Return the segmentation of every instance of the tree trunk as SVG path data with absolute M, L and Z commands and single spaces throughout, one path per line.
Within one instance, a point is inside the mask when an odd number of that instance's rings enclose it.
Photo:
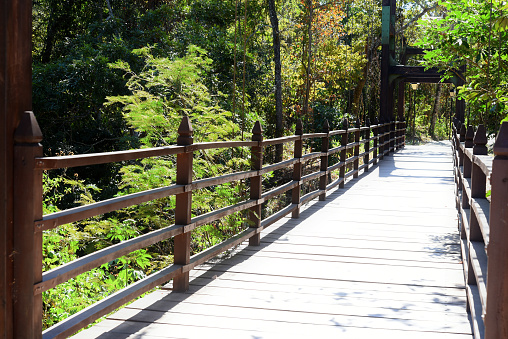
M 309 112 L 309 108 L 310 86 L 311 82 L 310 78 L 311 74 L 312 47 L 312 25 L 313 15 L 312 0 L 307 0 L 307 5 L 309 9 L 308 24 L 308 36 L 307 59 L 306 75 L 305 86 L 305 96 L 303 106 L 303 113 L 307 116 Z
M 368 55 L 369 49 L 369 45 L 368 41 L 365 45 L 365 54 L 367 57 L 367 62 L 362 70 L 362 76 L 354 90 L 353 99 L 353 116 L 357 117 L 359 111 L 360 105 L 359 105 L 361 97 L 362 92 L 367 80 L 368 72 L 368 70 L 370 66 L 370 59 Z
M 439 83 L 437 85 L 432 114 L 431 116 L 431 120 L 429 128 L 429 134 L 433 140 L 434 138 L 435 140 L 435 126 L 437 118 L 437 115 L 440 109 L 440 101 L 442 85 L 443 84 Z
M 276 122 L 275 133 L 276 137 L 283 137 L 283 125 L 282 102 L 282 90 L 281 67 L 280 40 L 280 36 L 279 27 L 275 4 L 275 0 L 268 0 L 270 21 L 271 22 L 273 41 L 274 58 L 275 68 L 275 106 Z M 276 153 L 275 158 L 276 162 L 282 161 L 283 155 L 283 145 L 281 144 L 276 145 Z

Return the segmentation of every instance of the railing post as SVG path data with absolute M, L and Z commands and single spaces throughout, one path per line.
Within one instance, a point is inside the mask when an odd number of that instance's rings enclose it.
M 379 143 L 379 160 L 381 160 L 384 158 L 384 154 L 385 146 L 384 144 L 386 139 L 386 136 L 384 135 L 386 130 L 386 126 L 385 126 L 383 117 L 381 117 L 379 123 L 379 136 L 380 134 Z
M 456 208 L 460 210 L 460 201 L 459 201 L 461 186 L 460 171 L 459 167 L 460 149 L 460 145 L 458 133 L 458 128 L 460 128 L 460 122 L 457 120 L 455 125 L 453 127 L 452 139 L 453 151 L 454 173 L 455 189 L 455 196 Z M 459 231 L 460 229 L 460 220 L 458 220 L 459 224 Z
M 354 141 L 356 144 L 354 147 L 354 154 L 355 158 L 354 163 L 354 171 L 353 178 L 358 178 L 359 158 L 359 154 L 360 146 L 359 141 L 360 143 L 360 122 L 358 118 L 355 123 L 356 130 L 354 136 Z
M 371 127 L 370 120 L 367 116 L 366 123 L 365 121 L 367 129 L 368 128 L 365 132 L 365 138 L 367 141 L 364 145 L 364 150 L 366 153 L 364 157 L 364 164 L 366 165 L 364 169 L 364 172 L 368 172 L 369 170 L 369 166 L 370 152 L 369 154 L 370 146 L 370 136 L 371 132 L 370 125 Z
M 187 191 L 176 195 L 175 216 L 175 225 L 187 225 L 191 223 L 192 191 Z M 192 183 L 193 150 L 187 150 L 177 155 L 177 172 L 176 185 L 187 185 Z M 174 263 L 178 265 L 188 265 L 190 262 L 190 248 L 191 232 L 185 232 L 174 237 Z M 188 146 L 193 144 L 193 131 L 190 120 L 188 116 L 184 116 L 178 130 L 178 134 L 177 145 L 182 146 Z M 184 270 L 184 273 L 174 278 L 173 283 L 173 290 L 179 292 L 187 291 L 189 287 L 189 272 Z
M 374 122 L 375 126 L 373 130 L 374 138 L 373 146 L 374 150 L 373 155 L 374 162 L 373 160 L 373 165 L 376 165 L 378 161 L 378 156 L 379 152 L 378 148 L 379 142 L 378 134 L 379 136 L 379 123 L 377 118 L 375 118 Z
M 251 150 L 251 169 L 258 171 L 262 169 L 263 161 L 263 155 L 261 142 L 263 141 L 263 131 L 260 122 L 257 120 L 252 130 L 252 141 L 258 142 L 258 146 L 253 146 Z M 261 199 L 262 195 L 262 175 L 251 177 L 250 182 L 250 199 L 254 200 Z M 259 228 L 261 225 L 261 211 L 262 205 L 258 203 L 258 204 L 250 209 L 249 213 L 250 227 L 253 228 Z M 249 238 L 249 245 L 254 246 L 260 246 L 260 232 Z
M 15 144 L 14 150 L 14 250 L 10 257 L 14 265 L 14 281 L 12 286 L 13 296 L 13 325 L 14 338 L 42 338 L 42 294 L 34 295 L 34 285 L 42 280 L 42 232 L 34 230 L 34 221 L 42 219 L 42 170 L 35 170 L 36 158 L 43 156 L 42 145 L 38 142 L 42 141 L 42 134 L 35 117 L 32 112 L 24 112 L 19 125 L 14 135 Z
M 466 130 L 466 128 L 464 124 L 461 124 L 460 130 L 459 133 L 459 143 L 458 147 L 459 151 L 459 166 L 463 166 L 464 155 L 460 145 L 461 142 L 465 142 Z
M 349 124 L 347 119 L 345 118 L 342 122 L 342 129 L 345 130 L 345 133 L 341 135 L 341 147 L 345 147 L 341 150 L 340 155 L 340 161 L 343 165 L 340 167 L 339 172 L 339 176 L 342 180 L 339 185 L 339 188 L 344 188 L 345 182 L 345 175 L 346 167 L 345 163 L 347 156 L 347 151 L 345 148 L 347 146 L 349 138 L 348 137 L 348 128 Z
M 395 120 L 393 117 L 389 124 L 389 128 L 390 132 L 389 136 L 390 136 L 389 148 L 389 152 L 391 153 L 395 152 L 395 143 L 396 139 L 395 126 Z
M 472 162 L 470 158 L 467 155 L 463 154 L 463 178 L 471 178 Z M 473 141 L 474 137 L 474 128 L 470 125 L 467 129 L 465 139 L 465 148 L 472 148 L 474 145 Z M 470 203 L 466 192 L 463 190 L 462 199 L 462 209 L 470 209 Z
M 403 120 L 402 125 L 403 123 L 402 128 L 403 130 L 401 131 L 402 139 L 402 148 L 406 147 L 405 146 L 406 137 L 405 139 L 405 137 L 407 128 L 407 124 L 405 120 Z
M 323 130 L 322 132 L 328 134 L 322 138 L 321 152 L 327 154 L 322 156 L 321 157 L 320 166 L 321 176 L 320 178 L 319 189 L 324 191 L 319 196 L 319 201 L 326 201 L 326 191 L 328 175 L 327 176 L 328 164 L 329 137 L 330 127 L 327 119 L 323 125 Z
M 292 189 L 292 204 L 297 204 L 298 206 L 292 213 L 292 218 L 299 218 L 300 212 L 301 183 L 302 173 L 302 164 L 299 160 L 298 162 L 294 164 L 293 171 L 293 180 L 297 181 L 297 185 Z M 298 159 L 302 158 L 303 148 L 303 140 L 301 136 L 303 135 L 303 128 L 301 119 L 298 119 L 296 125 L 295 135 L 300 136 L 294 143 L 294 158 Z
M 492 166 L 491 179 L 490 229 L 489 243 L 487 249 L 488 260 L 487 287 L 487 296 L 485 320 L 485 339 L 489 339 L 506 338 L 508 334 L 508 267 L 507 263 L 508 253 L 508 145 L 508 122 L 503 122 L 494 146 L 494 158 Z
M 459 142 L 465 142 L 466 131 L 466 127 L 464 123 L 463 125 L 461 122 L 459 133 Z
M 484 172 L 477 164 L 473 162 L 471 172 L 471 198 L 479 198 L 486 199 L 486 177 Z M 486 130 L 484 125 L 479 125 L 475 134 L 474 138 L 473 155 L 487 155 L 487 149 L 486 145 L 487 143 Z M 477 217 L 472 209 L 470 209 L 470 241 L 484 241 L 483 237 Z

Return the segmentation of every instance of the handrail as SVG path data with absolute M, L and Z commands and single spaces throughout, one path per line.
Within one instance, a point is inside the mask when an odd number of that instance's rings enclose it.
M 357 178 L 361 170 L 367 171 L 388 153 L 404 147 L 405 122 L 393 122 L 376 125 L 357 126 L 350 129 L 346 120 L 342 130 L 330 131 L 326 121 L 321 133 L 303 134 L 302 123 L 298 121 L 295 135 L 274 139 L 264 140 L 261 126 L 258 121 L 253 128 L 252 141 L 230 141 L 192 144 L 193 131 L 188 118 L 184 117 L 178 131 L 179 135 L 177 145 L 157 148 L 59 157 L 43 157 L 39 140 L 24 135 L 16 145 L 18 179 L 15 183 L 15 188 L 23 193 L 19 195 L 24 199 L 16 204 L 30 206 L 16 226 L 31 235 L 26 244 L 33 244 L 26 252 L 20 253 L 15 257 L 18 277 L 24 277 L 28 283 L 21 284 L 19 293 L 29 294 L 22 306 L 35 321 L 29 324 L 31 333 L 40 333 L 43 338 L 61 338 L 70 335 L 104 315 L 161 283 L 173 279 L 174 291 L 184 291 L 189 288 L 189 270 L 220 253 L 248 239 L 250 245 L 260 245 L 260 231 L 291 213 L 296 219 L 303 204 L 317 197 L 325 201 L 327 192 L 337 186 L 344 187 L 345 179 L 350 176 Z M 139 192 L 42 216 L 42 170 L 108 163 L 156 156 L 176 155 L 177 179 L 174 185 Z M 42 273 L 42 231 L 64 224 L 95 216 L 156 199 L 170 196 L 176 196 L 175 224 L 113 245 L 46 272 Z M 169 238 L 174 238 L 174 264 L 135 283 L 42 332 L 42 293 L 78 275 L 119 257 Z M 251 147 L 251 170 L 192 181 L 192 168 L 193 152 L 206 149 Z M 190 252 L 190 233 L 193 229 L 240 211 L 249 210 L 250 227 L 231 238 L 191 257 Z M 250 196 L 247 200 L 191 218 L 192 191 L 220 184 L 242 180 L 250 178 Z M 294 157 L 290 159 L 263 167 L 263 147 L 294 142 Z M 263 174 L 284 168 L 293 170 L 293 180 L 266 192 L 262 192 L 261 179 Z M 261 207 L 263 203 L 290 190 L 292 191 L 292 204 L 261 221 Z M 321 139 L 321 150 L 303 155 L 303 141 L 312 138 Z M 22 121 L 20 131 L 33 131 L 33 125 L 37 123 L 33 114 L 27 112 L 30 116 Z M 319 170 L 303 175 L 303 165 L 313 159 L 320 160 Z M 318 188 L 302 196 L 302 184 L 314 180 L 319 180 Z M 330 139 L 339 137 L 341 146 L 330 148 Z M 335 164 L 329 165 L 329 157 L 338 155 L 340 159 Z M 338 178 L 331 182 L 331 173 L 339 170 Z
M 508 332 L 508 287 L 507 283 L 508 271 L 508 229 L 507 225 L 508 215 L 508 192 L 506 186 L 508 174 L 508 122 L 502 124 L 494 146 L 494 157 L 487 155 L 487 140 L 485 127 L 480 124 L 475 132 L 472 126 L 467 127 L 455 120 L 453 127 L 452 143 L 456 200 L 456 205 L 459 215 L 458 223 L 461 240 L 461 249 L 468 306 L 471 317 L 474 337 L 488 339 L 505 338 Z M 491 191 L 490 200 L 487 196 L 487 183 L 490 183 Z

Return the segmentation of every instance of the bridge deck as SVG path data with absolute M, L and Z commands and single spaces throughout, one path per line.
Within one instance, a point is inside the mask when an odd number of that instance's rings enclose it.
M 241 246 L 232 257 L 204 265 L 193 271 L 189 293 L 173 293 L 168 288 L 157 291 L 129 305 L 95 326 L 78 334 L 76 338 L 290 338 L 308 337 L 314 335 L 318 338 L 440 338 L 453 339 L 472 338 L 467 312 L 453 189 L 451 146 L 442 142 L 417 147 L 408 146 L 403 150 L 384 159 L 379 166 L 347 183 L 345 188 L 331 193 L 325 202 L 313 202 L 303 210 L 299 219 L 286 218 L 265 230 L 260 247 Z

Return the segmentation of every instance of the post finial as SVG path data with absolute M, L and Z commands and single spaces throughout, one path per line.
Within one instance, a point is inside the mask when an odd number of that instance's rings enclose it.
M 473 154 L 478 155 L 487 155 L 487 149 L 486 145 L 488 140 L 487 139 L 485 126 L 481 123 L 478 127 L 473 140 L 474 144 L 473 149 Z
M 327 119 L 326 118 L 323 124 L 323 133 L 329 133 L 330 129 L 329 123 Z
M 262 136 L 263 131 L 262 127 L 259 121 L 256 121 L 253 127 L 252 132 L 252 141 L 263 141 L 263 134 Z
M 342 121 L 342 127 L 345 131 L 346 130 L 349 128 L 349 123 L 347 118 L 344 118 Z
M 358 117 L 355 122 L 355 126 L 356 128 L 360 128 L 361 126 L 360 120 Z
M 42 133 L 39 126 L 35 116 L 32 111 L 25 111 L 22 115 L 18 126 L 14 134 L 14 139 L 16 143 L 37 143 L 41 142 L 43 138 Z
M 504 121 L 501 125 L 500 129 L 493 147 L 494 154 L 497 156 L 508 156 L 508 122 Z
M 188 116 L 184 116 L 181 121 L 178 131 L 177 145 L 185 146 L 187 145 L 191 145 L 193 142 L 193 129 L 191 123 L 191 122 Z
M 377 125 L 379 124 L 379 121 L 377 117 L 375 117 L 374 120 L 374 124 Z
M 465 138 L 465 147 L 468 148 L 472 148 L 474 145 L 473 138 L 474 140 L 474 129 L 470 124 L 467 128 Z
M 461 123 L 459 131 L 459 136 L 460 136 L 459 140 L 460 142 L 464 142 L 465 140 L 466 133 L 466 129 L 465 125 Z
M 295 135 L 303 135 L 303 127 L 302 120 L 300 119 L 298 119 L 296 123 L 295 130 Z
M 369 117 L 367 117 L 366 120 L 366 126 L 369 127 L 371 126 L 371 122 Z

